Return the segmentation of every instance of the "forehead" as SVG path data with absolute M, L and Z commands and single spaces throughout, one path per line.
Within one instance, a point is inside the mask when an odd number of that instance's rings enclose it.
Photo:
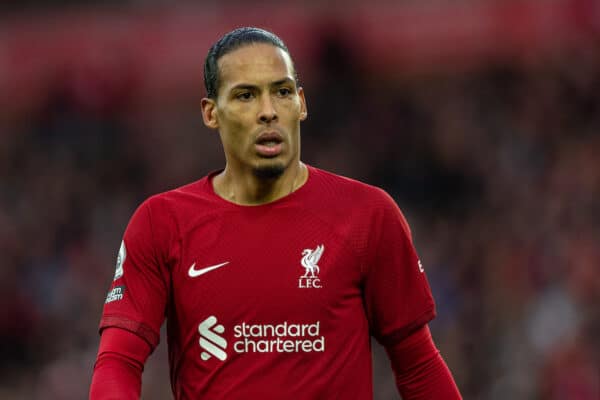
M 268 83 L 274 80 L 280 80 L 287 77 L 294 80 L 294 72 L 292 62 L 290 56 L 283 50 L 270 44 L 260 43 L 245 45 L 223 56 L 218 60 L 219 76 L 220 83 L 222 87 L 233 85 L 241 82 L 258 84 L 263 83 Z

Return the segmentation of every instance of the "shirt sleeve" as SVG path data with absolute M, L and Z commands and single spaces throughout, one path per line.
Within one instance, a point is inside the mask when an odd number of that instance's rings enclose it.
M 140 398 L 142 375 L 145 363 L 150 353 L 151 349 L 147 341 L 135 334 L 119 328 L 111 328 L 103 330 L 89 393 L 89 400 L 107 400 L 111 399 L 132 400 Z
M 375 214 L 372 218 L 364 266 L 366 276 L 364 286 L 365 306 L 372 335 L 385 346 L 398 342 L 435 317 L 435 307 L 429 284 L 413 244 L 409 226 L 399 208 L 390 196 L 382 191 L 382 198 L 377 203 Z
M 100 332 L 107 327 L 117 327 L 135 333 L 147 341 L 153 350 L 158 344 L 160 328 L 164 320 L 170 285 L 169 261 L 168 250 L 171 246 L 170 230 L 166 223 L 166 210 L 150 200 L 145 202 L 136 210 L 126 229 L 117 259 L 115 275 L 106 298 L 100 324 Z
M 398 390 L 404 400 L 461 400 L 461 395 L 451 373 L 435 345 L 431 336 L 428 326 L 424 325 L 399 342 L 386 347 L 393 369 Z

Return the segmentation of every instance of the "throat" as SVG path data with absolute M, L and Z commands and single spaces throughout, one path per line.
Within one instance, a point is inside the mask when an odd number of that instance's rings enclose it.
M 236 179 L 227 173 L 227 168 L 213 179 L 213 187 L 216 193 L 224 199 L 239 205 L 260 205 L 269 203 L 280 199 L 289 195 L 302 185 L 306 179 L 306 166 L 302 163 L 293 171 L 293 175 L 287 174 L 285 169 L 273 168 L 266 168 L 254 170 L 252 175 L 244 179 Z

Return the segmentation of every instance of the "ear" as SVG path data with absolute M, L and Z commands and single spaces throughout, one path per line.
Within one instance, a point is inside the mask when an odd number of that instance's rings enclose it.
M 303 121 L 307 119 L 307 108 L 306 101 L 303 88 L 299 86 L 298 91 L 298 95 L 300 99 L 300 103 L 301 107 L 300 112 L 300 121 Z
M 203 98 L 201 101 L 201 105 L 202 111 L 203 121 L 206 126 L 211 129 L 218 129 L 219 125 L 218 124 L 217 111 L 216 107 L 217 107 L 215 100 L 208 98 Z

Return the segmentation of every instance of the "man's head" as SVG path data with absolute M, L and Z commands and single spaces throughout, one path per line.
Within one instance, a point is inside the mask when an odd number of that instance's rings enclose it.
M 277 36 L 272 33 L 262 29 L 254 27 L 242 27 L 229 32 L 219 39 L 210 49 L 205 60 L 204 69 L 204 82 L 208 98 L 216 99 L 220 83 L 220 76 L 218 64 L 219 59 L 225 55 L 243 46 L 260 43 L 270 44 L 283 50 L 291 57 L 288 49 L 284 42 Z M 297 74 L 294 68 L 294 76 L 297 82 Z
M 276 178 L 285 172 L 294 162 L 299 163 L 300 143 L 300 122 L 306 119 L 307 113 L 303 90 L 297 86 L 296 72 L 288 50 L 281 40 L 271 33 L 255 28 L 242 28 L 226 34 L 209 51 L 206 62 L 206 80 L 208 96 L 202 100 L 203 119 L 206 126 L 219 131 L 227 162 L 227 169 L 234 174 L 244 174 L 249 171 L 262 178 Z

